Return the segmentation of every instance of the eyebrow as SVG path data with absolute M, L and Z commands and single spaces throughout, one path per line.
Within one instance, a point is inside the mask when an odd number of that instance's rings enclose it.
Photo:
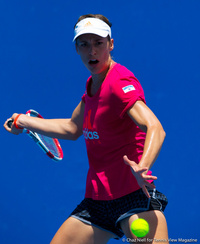
M 98 37 L 93 39 L 95 40 L 93 41 L 100 41 L 104 39 L 103 37 Z M 84 39 L 83 40 L 79 39 L 76 41 L 81 42 L 88 42 L 88 40 Z

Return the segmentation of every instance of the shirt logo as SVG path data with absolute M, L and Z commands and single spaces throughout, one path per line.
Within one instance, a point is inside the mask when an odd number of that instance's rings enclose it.
M 122 89 L 124 92 L 125 93 L 135 90 L 135 87 L 133 85 L 129 85 L 127 86 L 122 88 Z
M 85 118 L 83 126 L 83 134 L 86 140 L 98 140 L 99 138 L 98 132 L 94 131 L 92 126 L 91 123 L 91 108 L 88 112 L 88 113 Z

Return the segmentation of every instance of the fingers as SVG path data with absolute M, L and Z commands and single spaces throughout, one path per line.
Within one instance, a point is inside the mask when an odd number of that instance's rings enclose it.
M 150 198 L 150 195 L 146 187 L 153 189 L 155 188 L 155 185 L 149 182 L 150 181 L 158 180 L 156 176 L 148 175 L 146 174 L 148 170 L 148 168 L 146 167 L 142 167 L 134 162 L 134 161 L 129 160 L 127 156 L 125 155 L 123 158 L 125 164 L 130 166 L 131 170 L 137 181 L 139 186 L 141 187 L 145 195 L 149 198 Z
M 150 195 L 146 187 L 145 188 L 145 184 L 142 188 L 142 189 L 144 193 L 147 197 L 148 198 L 150 198 Z
M 9 132 L 16 135 L 21 134 L 23 131 L 23 129 L 18 129 L 13 125 L 15 124 L 10 122 L 15 120 L 13 119 L 15 118 L 17 114 L 13 114 L 11 118 L 7 119 L 4 124 L 4 128 Z
M 142 167 L 133 161 L 129 160 L 127 156 L 125 155 L 123 158 L 125 164 L 130 166 L 133 174 L 136 175 L 134 174 L 138 174 L 142 175 L 142 177 L 146 180 L 157 180 L 157 177 L 156 176 L 148 175 L 146 174 L 148 170 L 148 167 Z
M 122 157 L 124 158 L 123 159 L 125 164 L 130 166 L 130 161 L 126 155 Z
M 12 120 L 13 119 L 10 118 L 6 120 L 4 124 L 4 128 L 8 131 L 10 132 L 11 130 L 12 124 L 10 127 L 8 122 Z
M 141 174 L 148 170 L 148 168 L 146 167 L 141 167 L 136 163 L 133 161 L 129 160 L 127 156 L 125 156 L 127 155 L 123 156 L 123 159 L 125 164 L 130 166 L 133 171 L 134 171 L 133 173 L 134 175 L 134 172 L 139 173 Z
M 129 160 L 127 156 L 125 154 L 123 157 L 124 163 L 130 166 L 138 165 L 133 161 Z
M 146 180 L 154 180 L 152 181 L 157 180 L 157 177 L 156 176 L 148 175 L 144 175 L 143 179 L 144 178 Z
M 138 165 L 133 161 L 129 160 L 127 156 L 125 155 L 124 154 L 123 159 L 125 164 L 130 166 L 131 167 L 135 167 L 133 166 Z

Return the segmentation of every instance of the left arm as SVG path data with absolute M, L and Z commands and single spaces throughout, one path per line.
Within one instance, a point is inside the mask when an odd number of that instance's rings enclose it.
M 146 136 L 143 153 L 142 157 L 138 165 L 134 161 L 130 161 L 125 155 L 124 158 L 124 162 L 132 167 L 132 171 L 137 180 L 139 185 L 143 190 L 147 197 L 150 197 L 148 192 L 145 186 L 154 187 L 146 180 L 156 180 L 158 177 L 146 175 L 147 171 L 152 167 L 158 156 L 165 138 L 165 132 L 161 124 L 157 118 L 151 110 L 146 106 L 144 102 L 138 100 L 127 112 L 131 119 L 138 125 L 140 129 L 146 132 Z

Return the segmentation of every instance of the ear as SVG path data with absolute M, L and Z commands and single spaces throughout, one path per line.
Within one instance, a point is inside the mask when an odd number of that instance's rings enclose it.
M 79 51 L 78 46 L 75 42 L 75 46 L 77 54 L 79 55 Z
M 110 50 L 111 52 L 114 48 L 114 39 L 111 39 L 110 42 Z

